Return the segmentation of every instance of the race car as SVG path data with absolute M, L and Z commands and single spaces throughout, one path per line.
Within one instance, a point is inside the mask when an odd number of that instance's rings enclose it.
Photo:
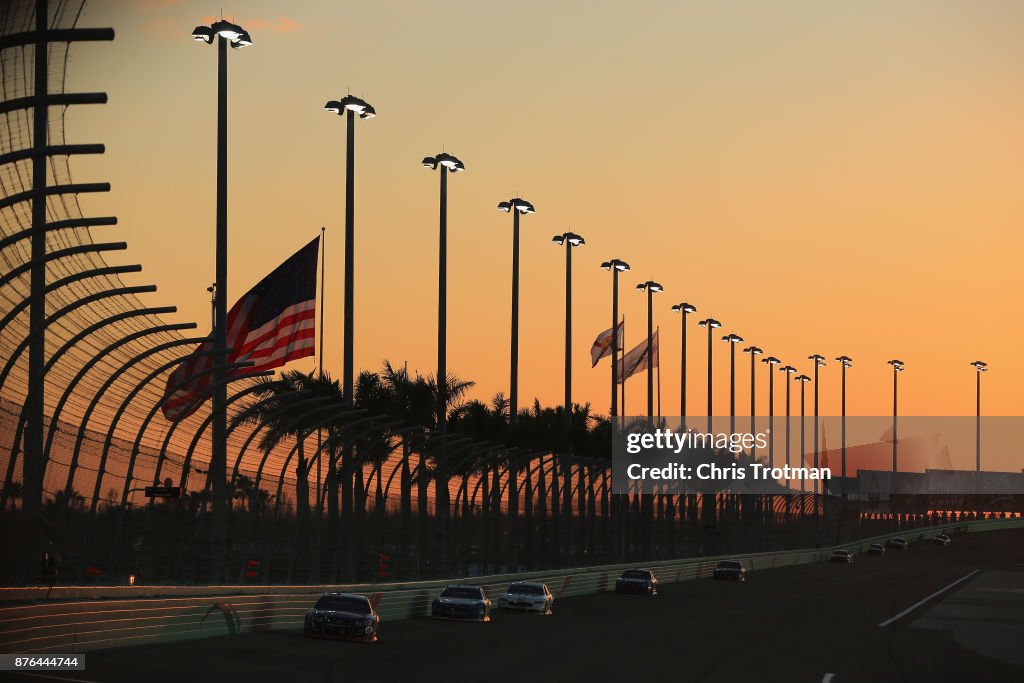
M 379 636 L 380 618 L 366 596 L 343 593 L 324 593 L 306 614 L 304 620 L 304 635 L 308 637 L 320 636 L 325 637 L 332 637 L 369 642 L 376 642 Z
M 433 601 L 431 611 L 431 616 L 436 619 L 470 620 L 484 622 L 490 621 L 491 603 L 483 587 L 468 585 L 445 586 L 438 598 Z
M 836 550 L 831 553 L 830 560 L 831 563 L 841 563 L 852 564 L 854 561 L 854 555 L 848 550 Z
M 713 571 L 712 578 L 718 580 L 734 580 L 744 582 L 747 580 L 747 570 L 740 562 L 731 560 L 723 560 L 718 563 Z
M 506 610 L 530 612 L 544 614 L 551 614 L 554 598 L 546 584 L 531 582 L 514 582 L 499 598 L 497 607 L 501 610 Z
M 644 593 L 652 596 L 657 594 L 657 585 L 658 581 L 653 570 L 647 569 L 626 569 L 616 582 L 615 589 L 616 593 Z

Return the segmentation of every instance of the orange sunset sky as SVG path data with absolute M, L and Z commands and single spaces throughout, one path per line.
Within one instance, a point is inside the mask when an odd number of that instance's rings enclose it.
M 426 374 L 435 370 L 438 182 L 418 161 L 443 149 L 458 155 L 469 169 L 449 182 L 449 370 L 476 382 L 475 398 L 508 391 L 511 219 L 494 205 L 519 193 L 538 208 L 522 222 L 520 405 L 562 403 L 564 254 L 549 238 L 570 228 L 588 240 L 575 254 L 575 399 L 608 413 L 608 361 L 591 371 L 588 349 L 595 335 L 610 325 L 610 275 L 597 267 L 602 260 L 621 257 L 634 267 L 621 281 L 628 348 L 640 341 L 647 307 L 633 285 L 651 277 L 666 286 L 654 309 L 662 340 L 662 413 L 678 413 L 679 319 L 669 306 L 686 299 L 702 314 L 691 318 L 690 413 L 706 405 L 706 348 L 696 321 L 708 313 L 725 323 L 715 340 L 716 413 L 728 414 L 728 346 L 717 338 L 732 331 L 809 374 L 808 354 L 823 353 L 821 413 L 839 413 L 839 354 L 855 358 L 848 376 L 849 414 L 884 415 L 891 411 L 891 357 L 907 362 L 900 383 L 901 413 L 924 415 L 974 414 L 974 359 L 989 361 L 983 394 L 986 414 L 1022 415 L 1022 219 L 1024 215 L 1024 4 L 1012 1 L 817 2 L 381 1 L 367 2 L 239 0 L 222 11 L 249 30 L 256 45 L 229 54 L 230 303 L 327 225 L 326 369 L 340 379 L 345 122 L 321 108 L 350 89 L 376 106 L 378 118 L 356 124 L 356 363 L 377 370 L 385 358 Z M 111 181 L 112 193 L 81 198 L 87 215 L 118 215 L 121 224 L 96 236 L 126 238 L 130 249 L 110 260 L 143 263 L 142 280 L 160 285 L 153 301 L 178 305 L 178 318 L 209 325 L 207 286 L 213 279 L 216 50 L 190 41 L 191 28 L 218 13 L 219 5 L 179 0 L 91 0 L 79 25 L 115 27 L 115 42 L 74 46 L 68 73 L 71 90 L 107 90 L 109 105 L 73 108 L 66 122 L 70 142 L 107 144 L 105 156 L 73 160 L 76 182 Z M 738 353 L 737 411 L 749 409 L 749 360 Z M 645 409 L 646 380 L 641 375 L 627 383 L 629 413 Z M 767 413 L 766 369 L 758 364 L 758 411 Z M 777 414 L 783 410 L 783 383 L 777 374 Z

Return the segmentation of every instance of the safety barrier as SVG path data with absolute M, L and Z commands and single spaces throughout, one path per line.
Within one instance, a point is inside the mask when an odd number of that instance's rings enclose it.
M 162 591 L 162 597 L 124 597 L 135 587 L 113 588 L 118 595 L 110 596 L 111 589 L 77 589 L 82 591 L 105 590 L 108 599 L 68 599 L 72 588 L 63 589 L 63 599 L 0 607 L 0 653 L 74 652 L 151 643 L 273 630 L 301 628 L 304 614 L 323 591 L 343 591 L 367 594 L 380 614 L 383 623 L 428 615 L 431 602 L 441 587 L 455 582 L 481 585 L 493 596 L 514 580 L 533 580 L 546 582 L 557 598 L 611 591 L 620 572 L 636 564 L 621 564 L 596 567 L 486 576 L 469 579 L 430 581 L 396 584 L 268 587 L 251 586 L 195 587 L 138 587 L 138 591 Z M 664 563 L 645 564 L 656 572 L 661 584 L 709 577 L 720 559 L 739 560 L 751 571 L 824 561 L 837 548 L 863 553 L 871 543 L 881 543 L 900 536 L 913 541 L 944 531 L 973 532 L 1024 527 L 1024 518 L 1001 520 L 987 520 L 889 533 L 828 548 L 689 559 Z M 192 595 L 173 595 L 178 590 Z M 24 592 L 38 589 L 10 589 Z

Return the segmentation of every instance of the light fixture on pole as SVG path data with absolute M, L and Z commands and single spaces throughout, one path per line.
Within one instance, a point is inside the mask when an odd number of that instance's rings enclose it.
M 671 306 L 673 312 L 680 313 L 681 323 L 681 359 L 680 404 L 681 428 L 685 429 L 685 419 L 687 414 L 686 399 L 687 341 L 687 316 L 697 311 L 696 307 L 686 302 L 682 302 Z
M 585 245 L 584 237 L 572 232 L 566 232 L 552 237 L 552 242 L 560 246 L 565 246 L 566 261 L 565 278 L 565 343 L 564 394 L 563 409 L 567 444 L 572 453 L 571 435 L 572 431 L 572 402 L 571 395 L 572 373 L 572 249 Z
M 613 284 L 612 293 L 612 319 L 611 332 L 612 336 L 611 349 L 611 405 L 610 414 L 613 418 L 618 415 L 618 346 L 619 342 L 618 333 L 618 281 L 619 273 L 629 271 L 630 267 L 628 263 L 619 259 L 611 259 L 600 264 L 601 268 L 611 272 Z
M 510 428 L 515 429 L 518 423 L 518 347 L 519 323 L 519 269 L 520 215 L 535 213 L 535 207 L 528 201 L 521 198 L 514 198 L 507 201 L 499 202 L 497 209 L 513 215 L 513 256 L 511 332 L 510 369 Z
M 375 117 L 375 109 L 367 102 L 350 94 L 338 100 L 330 100 L 323 107 L 324 111 L 347 118 L 346 133 L 346 197 L 344 247 L 343 354 L 343 395 L 345 403 L 351 407 L 354 400 L 354 234 L 354 166 L 355 144 L 355 118 L 366 119 Z
M 447 174 L 466 170 L 462 161 L 452 155 L 443 152 L 437 155 L 425 157 L 421 162 L 424 167 L 433 170 L 440 170 L 439 252 L 438 309 L 438 352 L 436 385 L 437 389 L 437 432 L 442 435 L 446 433 L 447 403 L 446 337 L 447 305 Z
M 646 349 L 647 363 L 647 380 L 648 418 L 652 418 L 654 413 L 654 394 L 653 375 L 654 371 L 653 354 L 653 295 L 664 291 L 662 284 L 649 280 L 636 285 L 636 289 L 647 294 L 647 345 Z
M 781 364 L 781 360 L 773 356 L 768 356 L 760 361 L 766 364 L 768 370 L 769 380 L 769 456 L 768 460 L 769 464 L 769 468 L 774 468 L 774 439 L 775 435 L 774 424 L 774 366 Z
M 796 373 L 797 369 L 790 365 L 785 365 L 778 370 L 786 374 L 787 380 L 785 383 L 786 389 L 786 426 L 785 449 L 785 463 L 787 467 L 791 465 L 791 403 L 790 382 L 788 381 L 789 375 Z M 788 478 L 787 480 L 787 488 L 788 486 Z
M 711 317 L 709 317 L 704 320 L 698 322 L 699 326 L 707 329 L 707 366 L 708 370 L 707 403 L 707 408 L 708 432 L 713 432 L 713 334 L 714 330 L 721 327 L 721 322 Z
M 794 377 L 794 381 L 800 383 L 800 403 L 801 407 L 800 432 L 800 453 L 801 457 L 799 466 L 803 467 L 805 460 L 805 387 L 806 383 L 811 382 L 811 378 L 804 374 Z M 801 476 L 800 487 L 802 492 L 806 490 L 806 479 Z M 801 508 L 803 510 L 803 502 Z
M 223 580 L 228 520 L 230 502 L 227 478 L 227 306 L 228 296 L 227 281 L 228 259 L 227 192 L 227 47 L 238 48 L 253 45 L 250 35 L 239 25 L 220 19 L 207 26 L 197 26 L 192 33 L 194 41 L 212 44 L 216 36 L 218 60 L 216 209 L 215 257 L 214 348 L 211 383 L 211 428 L 212 444 L 209 474 L 213 502 L 211 519 L 213 525 L 212 542 L 214 549 L 212 568 L 215 580 Z
M 730 344 L 730 433 L 735 433 L 735 351 L 738 344 L 745 340 L 741 337 L 733 333 L 722 337 L 722 341 Z
M 979 360 L 975 360 L 969 364 L 976 369 L 976 472 L 981 472 L 981 374 L 989 369 L 987 363 Z
M 892 487 L 895 491 L 895 480 L 898 467 L 898 453 L 897 449 L 898 439 L 898 375 L 905 370 L 905 364 L 900 359 L 893 359 L 886 362 L 893 367 L 893 406 L 892 451 Z
M 824 367 L 826 363 L 826 359 L 819 354 L 813 354 L 807 358 L 812 361 L 814 365 L 813 375 L 814 389 L 814 417 L 813 442 L 814 446 L 813 459 L 813 465 L 816 470 L 819 464 L 819 368 Z M 816 478 L 813 483 L 813 489 L 815 494 L 819 494 L 818 485 L 818 481 Z
M 843 355 L 834 359 L 841 364 L 841 498 L 846 499 L 846 492 L 846 372 L 848 368 L 852 367 L 853 361 L 850 357 Z
M 756 356 L 764 353 L 761 348 L 752 345 L 743 349 L 743 353 L 750 354 L 751 361 L 750 366 L 750 434 L 756 434 L 756 428 L 755 419 L 756 413 L 756 379 L 755 375 L 756 365 Z M 752 454 L 756 452 L 756 447 L 752 446 Z

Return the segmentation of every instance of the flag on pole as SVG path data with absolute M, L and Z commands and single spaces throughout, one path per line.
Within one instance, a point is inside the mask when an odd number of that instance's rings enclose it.
M 249 362 L 254 363 L 251 367 L 228 369 L 228 377 L 274 369 L 294 359 L 313 356 L 315 352 L 316 282 L 319 241 L 317 237 L 293 255 L 239 299 L 227 314 L 227 365 Z M 161 409 L 165 418 L 171 421 L 184 419 L 196 411 L 202 402 L 195 399 L 207 396 L 212 377 L 213 334 L 210 338 L 178 366 L 168 377 Z
M 612 355 L 612 338 L 613 332 L 611 328 L 599 334 L 591 347 L 592 367 L 596 365 L 601 358 Z M 623 349 L 623 330 L 624 320 L 616 325 L 617 349 L 620 353 Z
M 648 339 L 645 338 L 643 342 L 627 353 L 619 360 L 619 366 L 618 379 L 622 383 L 631 376 L 648 368 L 647 363 L 647 355 Z M 651 338 L 653 367 L 659 367 L 659 337 L 657 329 Z

